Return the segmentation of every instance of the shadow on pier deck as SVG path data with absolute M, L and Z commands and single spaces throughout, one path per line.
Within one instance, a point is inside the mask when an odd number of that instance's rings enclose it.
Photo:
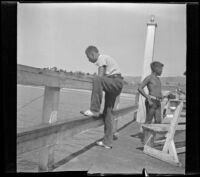
M 139 131 L 139 123 L 132 121 L 125 124 L 119 129 L 119 136 L 118 140 L 114 141 L 112 149 L 105 149 L 101 147 L 95 145 L 95 141 L 99 139 L 103 136 L 103 127 L 91 129 L 83 133 L 75 135 L 73 138 L 66 138 L 62 143 L 57 146 L 55 150 L 56 161 L 53 171 L 57 172 L 62 171 L 84 171 L 90 174 L 141 174 L 144 167 L 149 174 L 185 174 L 185 153 L 179 154 L 179 158 L 183 166 L 181 167 L 174 166 L 158 159 L 149 156 L 143 153 L 143 145 L 141 142 L 141 137 Z M 34 153 L 25 155 L 18 159 L 19 161 L 19 171 L 30 172 L 37 172 L 38 165 L 36 160 L 39 153 L 35 152 Z M 175 142 L 180 142 L 184 141 L 185 136 L 185 132 L 184 132 L 176 136 Z M 27 164 L 24 166 L 23 162 Z
M 101 147 L 95 146 L 95 144 L 92 144 L 83 150 L 82 153 L 75 155 L 65 164 L 55 169 L 54 171 L 87 171 L 88 174 L 104 173 L 105 174 L 141 174 L 144 167 L 149 174 L 185 174 L 185 153 L 179 154 L 179 158 L 184 167 L 177 167 L 172 165 L 149 156 L 143 153 L 143 146 L 141 142 L 140 136 L 137 136 L 139 131 L 139 126 L 137 122 L 131 122 L 130 124 L 120 131 L 120 135 L 118 140 L 113 142 L 113 148 L 108 150 Z M 176 137 L 176 141 L 180 142 L 185 137 L 184 132 Z

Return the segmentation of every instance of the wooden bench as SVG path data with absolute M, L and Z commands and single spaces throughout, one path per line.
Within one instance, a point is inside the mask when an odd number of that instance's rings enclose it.
M 176 109 L 177 106 L 180 102 L 180 100 L 174 100 L 176 99 L 172 100 L 168 101 L 168 102 L 165 107 L 166 111 L 165 116 L 162 117 L 162 124 L 169 124 L 173 118 L 174 116 L 172 111 L 174 111 L 171 109 Z M 183 103 L 183 107 L 182 110 L 180 114 L 180 116 L 178 120 L 178 124 L 181 124 L 186 123 L 186 102 L 184 99 Z
M 182 165 L 179 160 L 178 157 L 177 153 L 180 153 L 185 152 L 185 147 L 177 148 L 175 146 L 174 139 L 175 131 L 178 130 L 185 130 L 185 125 L 178 125 L 178 123 L 183 106 L 183 101 L 180 101 L 179 104 L 174 112 L 172 120 L 169 121 L 169 123 L 153 124 L 143 124 L 142 126 L 144 133 L 145 140 L 144 149 L 144 153 L 159 159 L 177 166 L 181 166 Z M 155 141 L 156 134 L 160 135 L 164 135 L 163 138 L 165 138 L 161 141 Z M 158 143 L 164 143 L 162 148 L 160 149 L 162 150 L 157 149 L 155 145 Z

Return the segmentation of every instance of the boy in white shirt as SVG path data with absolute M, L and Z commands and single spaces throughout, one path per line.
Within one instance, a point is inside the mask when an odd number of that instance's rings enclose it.
M 97 145 L 102 146 L 106 148 L 112 148 L 113 133 L 113 119 L 112 112 L 115 102 L 117 96 L 121 93 L 123 86 L 123 78 L 120 71 L 119 67 L 115 60 L 109 56 L 105 55 L 101 55 L 98 50 L 95 46 L 89 46 L 85 51 L 87 57 L 89 61 L 97 65 L 98 67 L 98 76 L 96 76 L 93 80 L 93 86 L 91 98 L 90 110 L 83 112 L 84 115 L 89 116 L 97 116 L 97 118 L 100 114 L 100 111 L 102 99 L 103 91 L 105 92 L 105 101 L 103 114 L 104 122 L 104 136 L 103 141 L 101 141 L 97 142 Z

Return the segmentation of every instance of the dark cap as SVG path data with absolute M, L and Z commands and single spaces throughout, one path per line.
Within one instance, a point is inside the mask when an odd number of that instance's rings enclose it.
M 158 61 L 155 61 L 150 64 L 152 70 L 157 67 L 163 67 L 165 65 L 163 64 L 162 63 Z

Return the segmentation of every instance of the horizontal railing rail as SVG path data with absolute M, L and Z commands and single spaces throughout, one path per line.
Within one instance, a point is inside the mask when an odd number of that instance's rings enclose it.
M 43 146 L 54 144 L 52 142 L 47 140 L 51 140 L 51 135 L 55 136 L 55 134 L 60 137 L 72 136 L 82 132 L 83 131 L 103 125 L 103 121 L 102 117 L 94 118 L 88 117 L 86 118 L 82 116 L 78 119 L 69 121 L 69 120 L 60 121 L 50 125 L 48 124 L 38 125 L 40 126 L 24 129 L 19 130 L 17 134 L 17 154 L 19 155 L 27 152 L 32 151 Z M 116 118 L 137 110 L 138 106 L 139 105 L 135 105 L 123 108 L 113 111 L 113 114 Z

